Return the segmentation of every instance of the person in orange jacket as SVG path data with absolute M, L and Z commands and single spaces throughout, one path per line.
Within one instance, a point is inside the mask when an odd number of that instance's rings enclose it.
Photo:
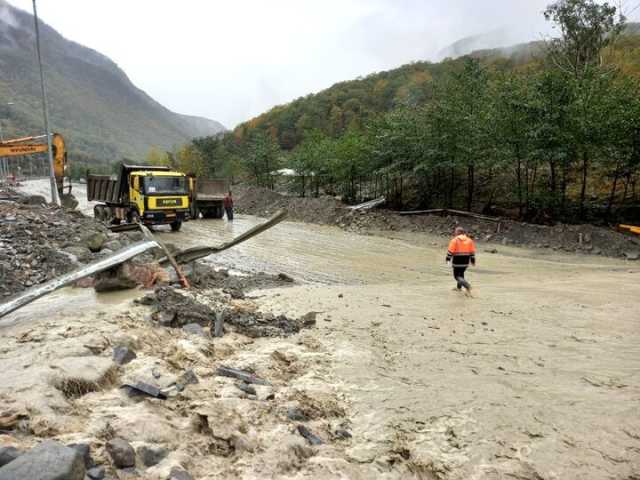
M 476 260 L 475 256 L 476 250 L 473 240 L 466 235 L 464 228 L 458 226 L 455 230 L 455 235 L 449 244 L 446 260 L 447 265 L 453 264 L 453 276 L 457 283 L 457 290 L 461 290 L 463 286 L 470 295 L 472 286 L 465 280 L 464 275 L 466 270 L 470 264 L 475 266 Z

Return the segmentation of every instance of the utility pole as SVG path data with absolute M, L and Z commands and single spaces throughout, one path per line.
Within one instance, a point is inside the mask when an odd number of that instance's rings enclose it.
M 8 165 L 8 159 L 4 158 L 0 158 L 0 174 L 4 179 L 6 181 L 8 177 L 9 172 Z M 4 141 L 3 131 L 2 128 L 2 124 L 0 121 L 0 142 Z M 9 108 L 15 104 L 12 102 L 7 102 L 5 105 Z
M 40 47 L 39 26 L 39 22 L 37 13 L 36 0 L 32 0 L 33 2 L 34 19 L 35 25 L 36 46 L 37 56 L 39 67 L 41 84 L 43 111 L 46 134 L 47 138 L 48 152 L 50 174 L 51 194 L 52 203 L 59 205 L 61 204 L 57 194 L 57 189 L 54 168 L 51 133 L 49 128 L 48 109 L 46 92 Z

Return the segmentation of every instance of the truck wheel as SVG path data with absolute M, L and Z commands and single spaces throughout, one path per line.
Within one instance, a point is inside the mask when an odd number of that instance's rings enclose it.
M 102 218 L 101 205 L 95 205 L 93 210 L 94 214 L 94 218 L 98 220 L 102 220 Z
M 218 219 L 222 219 L 224 215 L 224 208 L 221 206 L 219 206 L 215 208 L 214 218 Z
M 178 232 L 181 228 L 182 223 L 180 220 L 176 220 L 170 224 L 171 230 L 174 232 Z
M 128 214 L 128 223 L 132 224 L 136 224 L 140 223 L 140 217 L 137 211 L 135 210 L 131 210 Z

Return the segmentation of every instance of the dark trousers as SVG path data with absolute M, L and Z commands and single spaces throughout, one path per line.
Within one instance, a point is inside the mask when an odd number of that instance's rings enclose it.
M 453 276 L 457 283 L 457 287 L 459 290 L 463 287 L 469 290 L 470 284 L 465 280 L 464 276 L 467 266 L 457 266 L 453 265 Z
M 225 207 L 227 218 L 230 221 L 234 220 L 233 219 L 233 207 Z

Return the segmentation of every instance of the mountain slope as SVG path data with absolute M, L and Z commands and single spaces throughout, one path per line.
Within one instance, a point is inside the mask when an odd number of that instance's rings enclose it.
M 164 107 L 134 85 L 117 65 L 104 55 L 66 39 L 46 24 L 41 23 L 41 42 L 48 94 L 52 130 L 60 132 L 68 139 L 70 156 L 86 163 L 118 161 L 123 157 L 140 158 L 153 146 L 168 149 L 193 137 L 215 134 L 225 129 L 220 123 L 209 119 L 177 114 Z M 6 136 L 42 133 L 43 129 L 40 98 L 39 74 L 36 59 L 32 16 L 0 0 L 0 117 Z M 13 106 L 7 107 L 6 102 L 14 102 Z
M 328 136 L 337 137 L 351 128 L 359 129 L 372 118 L 389 111 L 398 106 L 425 104 L 433 95 L 433 90 L 437 79 L 460 70 L 466 57 L 478 58 L 486 68 L 507 71 L 516 68 L 536 67 L 544 56 L 545 42 L 537 41 L 513 46 L 473 51 L 465 56 L 454 59 L 448 58 L 438 63 L 424 62 L 415 62 L 392 70 L 374 73 L 366 77 L 338 83 L 320 92 L 297 99 L 288 104 L 278 106 L 236 127 L 234 133 L 237 139 L 247 139 L 257 131 L 266 131 L 277 140 L 281 148 L 288 150 L 294 149 L 311 130 L 319 130 Z M 619 38 L 609 55 L 609 62 L 617 65 L 630 75 L 640 76 L 640 25 L 633 23 L 628 25 L 624 35 Z M 496 34 L 482 37 L 486 45 L 492 45 L 491 40 L 504 38 Z M 479 45 L 466 39 L 458 44 L 459 49 L 464 50 L 472 43 Z

